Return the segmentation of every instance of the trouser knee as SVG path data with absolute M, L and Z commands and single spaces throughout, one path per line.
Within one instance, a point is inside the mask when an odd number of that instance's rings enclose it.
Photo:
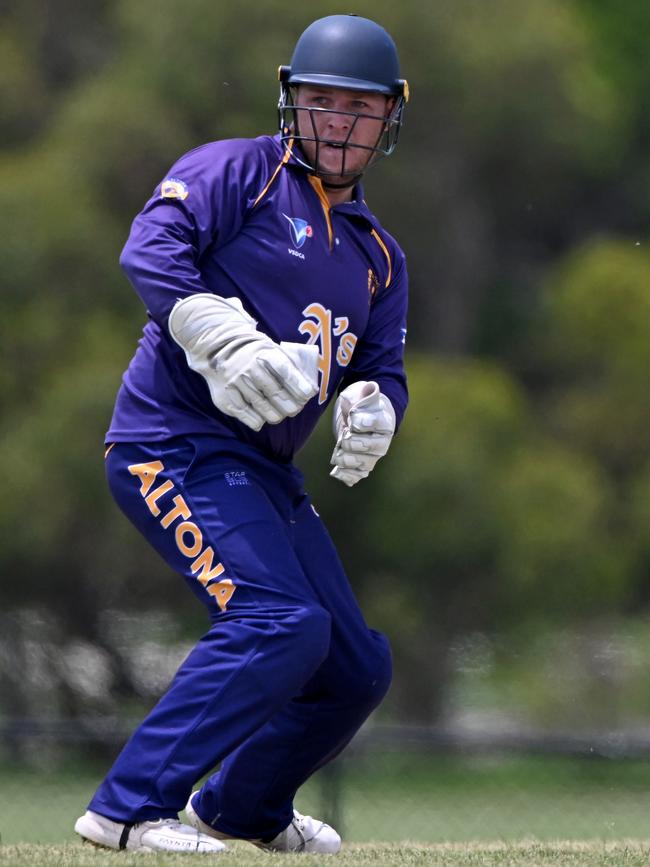
M 329 652 L 331 637 L 331 617 L 326 610 L 318 606 L 311 606 L 299 610 L 291 619 L 290 629 L 293 633 L 293 652 L 296 663 L 307 668 L 314 670 L 320 665 L 327 656 Z
M 372 707 L 376 707 L 381 702 L 388 691 L 392 678 L 392 655 L 388 639 L 381 633 L 371 630 L 374 647 L 373 661 L 369 671 L 370 676 L 365 691 L 365 698 Z
M 388 691 L 392 677 L 392 655 L 387 637 L 371 629 L 370 634 L 370 645 L 363 659 L 355 664 L 354 669 L 349 672 L 350 676 L 342 686 L 344 694 L 340 697 L 347 702 L 353 703 L 370 711 L 379 705 Z

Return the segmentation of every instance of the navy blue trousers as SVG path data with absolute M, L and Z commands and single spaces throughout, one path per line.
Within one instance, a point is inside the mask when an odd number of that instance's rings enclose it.
M 166 693 L 130 738 L 88 807 L 116 821 L 133 822 L 177 816 L 199 779 L 212 772 L 193 804 L 201 818 L 220 831 L 243 838 L 272 837 L 290 824 L 296 790 L 317 769 L 338 754 L 385 695 L 391 679 L 390 651 L 385 637 L 366 625 L 332 542 L 302 487 L 302 476 L 291 464 L 277 463 L 238 441 L 196 435 L 143 444 L 116 443 L 105 459 L 109 484 L 118 505 L 172 568 L 180 573 L 209 611 L 211 627 L 183 662 Z

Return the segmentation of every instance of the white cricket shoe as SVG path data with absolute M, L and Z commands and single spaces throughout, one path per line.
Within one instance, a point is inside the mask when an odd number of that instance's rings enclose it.
M 260 839 L 250 839 L 245 841 L 267 851 L 312 853 L 325 854 L 336 854 L 341 849 L 341 839 L 338 833 L 329 825 L 310 816 L 304 816 L 294 809 L 294 816 L 290 824 L 283 831 L 270 841 L 266 842 Z M 218 831 L 203 821 L 194 810 L 191 802 L 196 792 L 191 795 L 185 808 L 185 812 L 191 825 L 199 831 L 220 840 L 239 839 Z
M 74 830 L 85 840 L 95 845 L 111 849 L 124 850 L 137 850 L 141 852 L 156 852 L 161 851 L 194 854 L 211 854 L 226 850 L 226 846 L 211 836 L 201 833 L 195 828 L 181 823 L 175 819 L 162 819 L 146 821 L 132 825 L 115 822 L 92 811 L 88 811 L 75 822 Z

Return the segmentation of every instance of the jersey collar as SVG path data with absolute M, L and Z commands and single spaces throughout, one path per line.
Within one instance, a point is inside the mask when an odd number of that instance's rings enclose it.
M 357 182 L 353 189 L 353 197 L 352 201 L 343 203 L 333 206 L 333 209 L 339 212 L 347 213 L 363 217 L 374 225 L 375 221 L 365 202 L 363 186 L 361 182 Z M 309 170 L 297 160 L 292 151 L 286 162 L 286 164 L 306 175 L 310 174 Z M 281 153 L 286 155 L 286 149 L 284 145 L 281 141 L 280 132 L 273 137 L 276 142 Z

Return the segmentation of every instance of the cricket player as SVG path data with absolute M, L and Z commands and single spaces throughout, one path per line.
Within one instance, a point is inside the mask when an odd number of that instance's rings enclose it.
M 111 849 L 213 853 L 225 849 L 224 840 L 242 839 L 269 850 L 335 854 L 341 839 L 331 826 L 293 810 L 296 790 L 346 745 L 386 693 L 391 677 L 390 649 L 384 636 L 367 627 L 331 540 L 303 488 L 303 479 L 291 461 L 333 399 L 334 441 L 331 476 L 350 487 L 366 477 L 387 450 L 408 403 L 403 357 L 407 302 L 407 276 L 403 252 L 367 208 L 360 181 L 365 170 L 395 148 L 408 93 L 393 40 L 377 22 L 351 15 L 333 15 L 313 22 L 298 39 L 290 66 L 280 68 L 279 134 L 208 143 L 179 158 L 135 220 L 120 261 L 149 314 L 141 340 L 120 387 L 107 439 L 106 468 L 110 488 L 120 508 L 209 610 L 210 628 L 184 661 L 165 695 L 133 734 L 74 827 L 84 839 Z

